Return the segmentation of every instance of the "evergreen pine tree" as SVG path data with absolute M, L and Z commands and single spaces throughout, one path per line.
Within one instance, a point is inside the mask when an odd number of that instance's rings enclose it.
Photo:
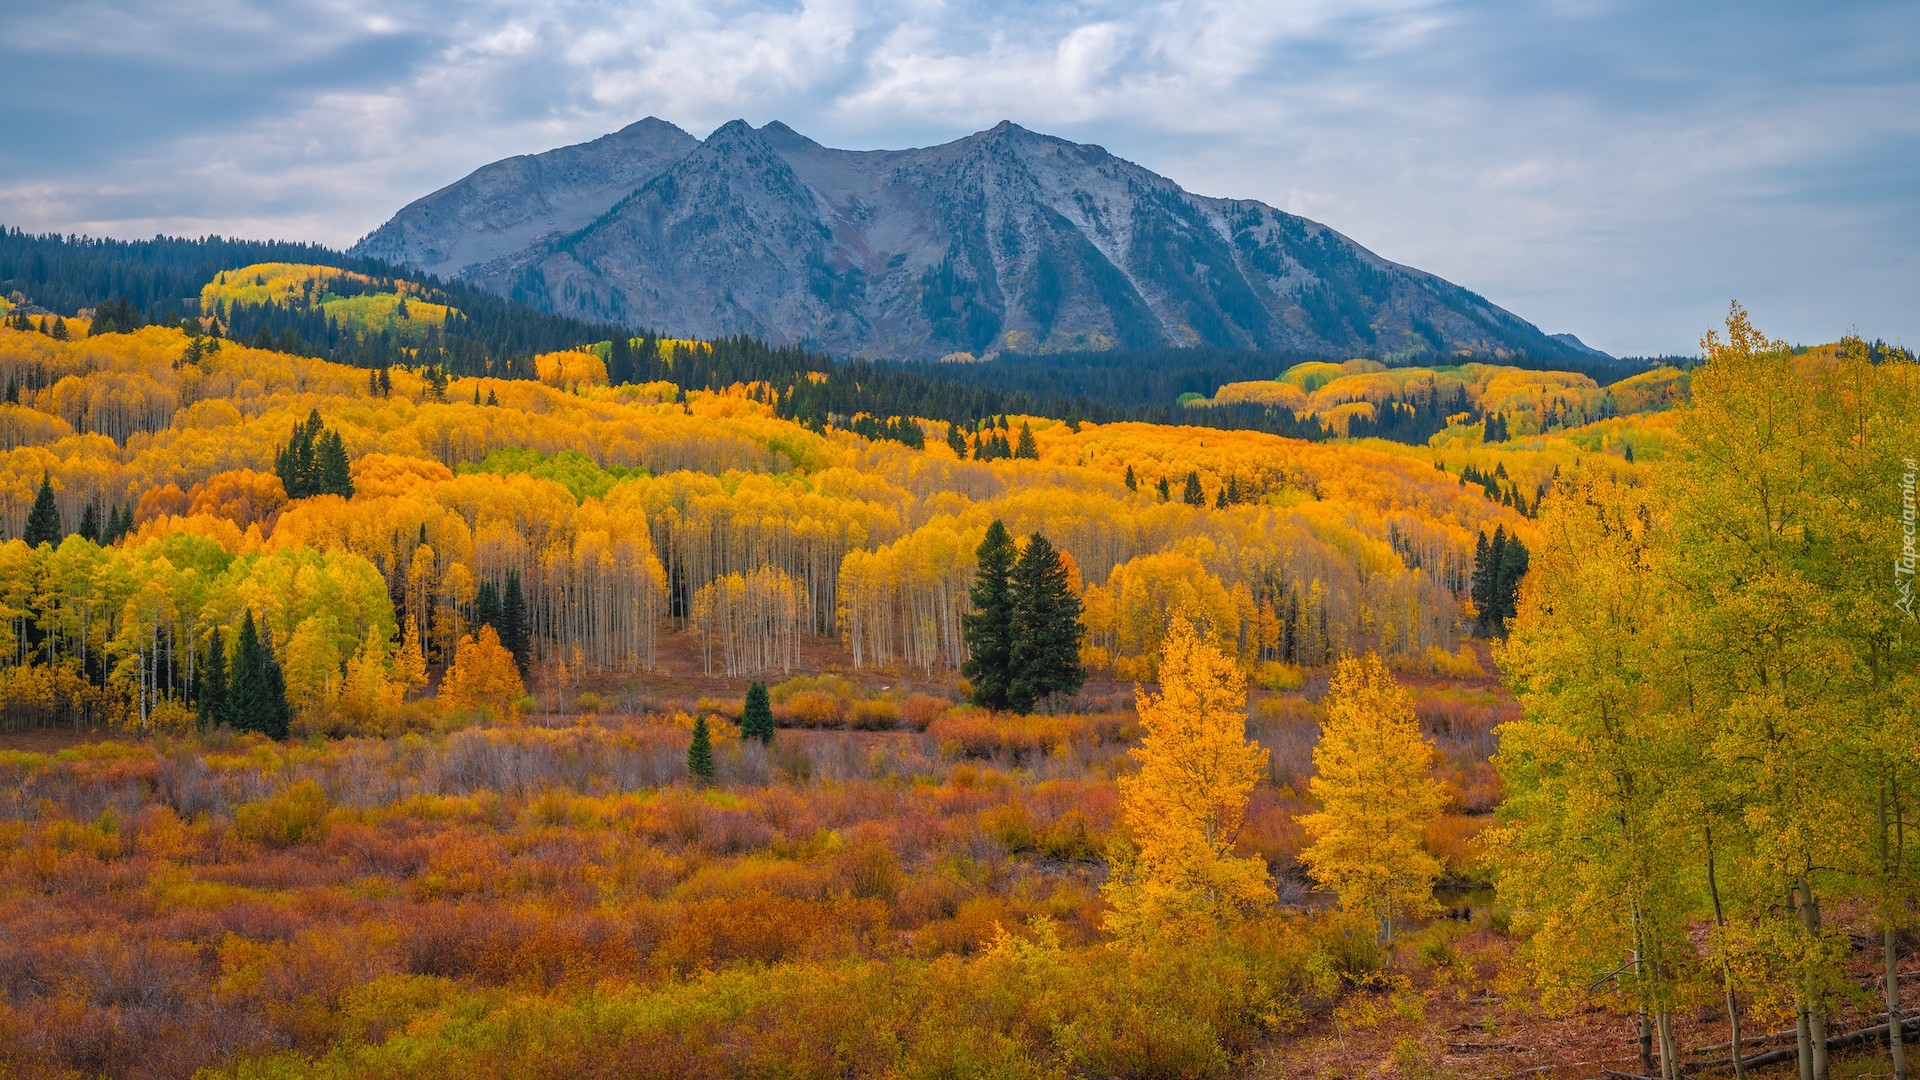
M 64 536 L 54 492 L 50 480 L 50 474 L 43 471 L 43 479 L 28 517 L 22 538 L 29 547 L 36 547 L 43 543 L 58 546 Z
M 498 635 L 501 631 L 502 616 L 499 589 L 489 580 L 482 579 L 477 588 L 474 606 L 473 621 L 476 626 L 492 626 Z
M 1125 485 L 1129 491 L 1137 491 L 1137 479 L 1133 468 L 1130 463 L 1126 468 L 1125 479 Z
M 1486 533 L 1482 531 L 1477 536 L 1470 587 L 1470 596 L 1477 612 L 1476 621 L 1476 630 L 1485 636 L 1492 602 L 1493 573 L 1491 567 L 1492 546 Z
M 1012 630 L 1010 640 L 1008 706 L 1018 712 L 1030 712 L 1034 705 L 1052 695 L 1076 694 L 1086 680 L 1078 657 L 1083 631 L 1080 621 L 1081 601 L 1073 591 L 1061 556 L 1044 536 L 1036 532 L 1030 538 L 1008 578 L 1012 610 Z
M 227 720 L 228 708 L 228 688 L 227 663 L 223 637 L 216 627 L 210 639 L 207 656 L 201 661 L 196 673 L 198 683 L 196 701 L 198 721 L 202 728 L 212 728 Z
M 957 457 L 963 460 L 968 457 L 968 450 L 966 437 L 962 434 L 959 423 L 955 422 L 948 425 L 947 443 Z
M 631 340 L 624 331 L 614 335 L 611 342 L 607 364 L 609 384 L 615 386 L 633 382 L 633 358 Z
M 696 717 L 687 758 L 689 777 L 699 787 L 712 782 L 715 772 L 710 733 L 706 717 L 701 715 Z
M 1498 632 L 1504 636 L 1508 624 L 1517 614 L 1517 594 L 1521 580 L 1527 573 L 1529 562 L 1529 554 L 1517 536 L 1508 536 L 1505 541 L 1498 566 L 1495 589 L 1495 605 L 1498 621 Z
M 1186 504 L 1194 506 L 1205 506 L 1205 495 L 1196 471 L 1190 471 L 1185 483 L 1183 495 L 1183 500 Z
M 90 502 L 85 508 L 78 534 L 84 539 L 99 543 L 101 536 L 101 531 L 98 512 L 96 505 Z
M 271 724 L 273 711 L 268 701 L 268 690 L 264 651 L 251 609 L 247 609 L 236 642 L 226 697 L 225 718 L 237 732 L 265 732 Z
M 1227 489 L 1224 487 L 1217 492 L 1214 504 L 1216 509 L 1222 509 L 1226 508 L 1228 504 Z
M 284 671 L 278 660 L 270 632 L 262 635 L 262 683 L 264 695 L 264 726 L 261 730 L 270 738 L 280 740 L 287 738 L 290 731 L 291 708 L 287 699 Z
M 1163 476 L 1158 480 L 1157 489 L 1159 495 L 1163 503 L 1170 502 L 1170 486 L 1167 478 Z
M 351 498 L 354 492 L 347 455 L 342 438 L 337 431 L 327 431 L 320 440 L 318 457 L 319 491 L 323 494 L 333 494 Z
M 764 743 L 770 743 L 775 735 L 774 719 L 771 711 L 769 695 L 764 682 L 756 681 L 747 690 L 741 723 L 743 737 L 758 738 Z
M 1037 445 L 1028 422 L 1023 421 L 1018 437 L 1018 441 L 1012 456 L 1017 459 L 1037 460 L 1039 456 L 1037 450 Z
M 523 674 L 528 671 L 530 660 L 530 623 L 528 610 L 517 569 L 509 568 L 501 603 L 501 625 L 498 629 L 503 643 L 514 656 Z
M 486 397 L 485 406 L 498 406 L 499 403 L 493 387 L 489 387 Z
M 963 616 L 963 634 L 969 655 L 962 669 L 973 684 L 973 702 L 989 709 L 1008 708 L 1013 610 L 1009 578 L 1015 559 L 1014 545 L 1003 523 L 997 519 L 991 523 L 977 553 L 977 573 L 969 595 L 975 612 Z

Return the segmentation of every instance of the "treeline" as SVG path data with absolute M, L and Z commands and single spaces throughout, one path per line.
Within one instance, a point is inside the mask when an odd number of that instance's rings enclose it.
M 114 325 L 121 331 L 152 323 L 175 325 L 184 317 L 198 315 L 201 289 L 222 271 L 262 263 L 310 264 L 350 270 L 388 283 L 399 278 L 423 285 L 422 298 L 457 308 L 461 316 L 439 329 L 429 343 L 403 343 L 391 334 L 358 332 L 330 321 L 318 310 L 285 305 L 250 305 L 226 312 L 228 336 L 254 345 L 366 367 L 437 365 L 455 373 L 532 379 L 531 356 L 616 336 L 613 327 L 546 313 L 458 281 L 446 282 L 380 261 L 353 257 L 317 244 L 232 239 L 215 236 L 127 241 L 0 229 L 0 296 L 18 293 L 28 306 L 66 315 L 111 304 L 138 318 L 130 325 Z M 348 296 L 354 283 L 336 280 L 334 287 Z

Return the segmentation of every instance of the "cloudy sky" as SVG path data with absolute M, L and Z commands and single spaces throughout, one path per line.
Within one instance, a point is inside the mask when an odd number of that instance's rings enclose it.
M 944 142 L 1003 120 L 1104 147 L 1204 194 L 1256 198 L 1329 224 L 1387 257 L 1441 274 L 1540 324 L 1620 355 L 1687 352 L 1736 297 L 1765 331 L 1801 342 L 1829 340 L 1850 329 L 1920 347 L 1920 3 L 1744 0 L 1284 0 L 1034 3 L 921 0 L 636 0 L 76 0 L 0 0 L 0 71 L 6 71 L 0 176 L 0 224 L 125 237 L 202 232 L 351 243 L 408 201 L 497 158 L 589 139 L 651 113 L 702 136 L 729 119 L 781 120 L 829 145 L 868 149 Z

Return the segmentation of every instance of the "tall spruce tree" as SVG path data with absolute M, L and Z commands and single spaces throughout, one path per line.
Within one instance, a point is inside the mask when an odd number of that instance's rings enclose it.
M 1036 443 L 1029 422 L 1023 421 L 1012 456 L 1017 459 L 1037 460 L 1039 456 Z
M 285 677 L 269 632 L 262 634 L 261 652 L 263 668 L 262 682 L 265 698 L 265 726 L 260 730 L 275 741 L 287 738 L 290 732 L 291 709 L 287 698 Z
M 1008 706 L 1018 712 L 1029 712 L 1038 703 L 1054 695 L 1066 696 L 1077 693 L 1086 680 L 1078 655 L 1083 633 L 1080 598 L 1074 593 L 1061 555 L 1042 534 L 1032 534 L 1009 577 L 1012 618 L 1009 666 Z
M 759 739 L 764 743 L 770 743 L 775 735 L 774 719 L 771 711 L 769 694 L 764 682 L 754 681 L 747 690 L 741 722 L 742 737 Z
M 992 709 L 1006 709 L 1009 704 L 1013 618 L 1013 606 L 1010 590 L 1010 575 L 1015 559 L 1015 546 L 1002 521 L 994 519 L 977 551 L 977 572 L 970 596 L 974 612 L 963 617 L 963 635 L 969 654 L 962 671 L 973 682 L 973 703 Z
M 1204 507 L 1206 500 L 1197 471 L 1190 471 L 1185 483 L 1183 494 L 1183 501 L 1188 505 Z
M 696 716 L 687 758 L 689 777 L 698 786 L 703 786 L 712 782 L 715 774 L 710 732 L 706 716 Z
M 319 493 L 339 495 L 350 499 L 354 492 L 348 459 L 342 438 L 337 431 L 327 431 L 322 437 L 318 445 Z
M 226 718 L 236 731 L 265 733 L 271 724 L 273 711 L 268 701 L 268 687 L 264 651 L 252 611 L 248 608 L 237 636 L 228 688 Z
M 22 538 L 29 547 L 36 547 L 43 543 L 58 547 L 64 536 L 61 521 L 49 473 L 43 472 L 43 479 L 28 517 Z
M 633 381 L 633 353 L 630 338 L 623 332 L 614 335 L 611 341 L 607 363 L 609 385 L 616 386 Z
M 228 721 L 228 688 L 227 663 L 223 636 L 217 628 L 212 633 L 206 657 L 200 661 L 196 673 L 197 682 L 196 707 L 198 722 L 202 728 L 211 728 Z
M 523 674 L 528 672 L 530 663 L 531 631 L 528 608 L 517 569 L 509 568 L 501 604 L 501 625 L 497 628 L 503 644 L 512 652 Z
M 78 534 L 84 539 L 98 543 L 101 538 L 101 530 L 98 511 L 96 504 L 89 502 L 84 511 Z
M 498 588 L 489 580 L 483 579 L 477 587 L 474 608 L 473 621 L 476 626 L 492 626 L 498 636 L 502 631 L 501 602 Z
M 1528 553 L 1519 538 L 1506 534 L 1503 526 L 1497 526 L 1490 540 L 1483 532 L 1477 538 L 1470 594 L 1478 611 L 1476 626 L 1481 636 L 1504 636 L 1509 622 L 1516 615 L 1518 587 L 1528 568 Z

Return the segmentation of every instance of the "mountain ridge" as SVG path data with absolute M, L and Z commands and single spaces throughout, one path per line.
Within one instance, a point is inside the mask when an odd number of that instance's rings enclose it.
M 350 250 L 481 286 L 554 312 L 707 339 L 743 333 L 854 357 L 907 358 L 1190 346 L 1294 350 L 1328 355 L 1592 358 L 1584 345 L 1554 337 L 1461 286 L 1377 255 L 1332 228 L 1251 200 L 1202 196 L 1104 149 L 1027 130 L 1011 122 L 933 147 L 860 151 L 828 148 L 776 120 L 757 129 L 742 119 L 724 124 L 702 141 L 652 116 L 593 142 L 496 162 L 409 205 Z

